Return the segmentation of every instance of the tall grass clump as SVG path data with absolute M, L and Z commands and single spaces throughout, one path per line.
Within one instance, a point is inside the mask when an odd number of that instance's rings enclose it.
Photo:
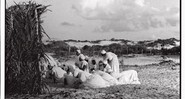
M 5 34 L 5 93 L 8 94 L 41 94 L 43 90 L 44 86 L 41 75 L 41 71 L 39 63 L 40 59 L 44 56 L 43 46 L 42 39 L 44 32 L 45 34 L 44 30 L 41 25 L 42 21 L 41 19 L 41 15 L 47 11 L 48 6 L 44 6 L 36 3 L 34 2 L 29 2 L 25 3 L 17 4 L 6 9 L 5 20 L 5 29 L 6 27 Z

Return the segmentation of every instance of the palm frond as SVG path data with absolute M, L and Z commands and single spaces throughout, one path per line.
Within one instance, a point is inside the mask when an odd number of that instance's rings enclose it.
M 6 94 L 16 93 L 23 94 L 39 94 L 41 93 L 44 86 L 42 85 L 44 84 L 41 75 L 40 67 L 39 64 L 40 58 L 44 57 L 43 44 L 41 39 L 43 34 L 47 35 L 43 29 L 41 23 L 41 21 L 36 20 L 40 20 L 40 16 L 44 13 L 46 12 L 48 6 L 44 6 L 31 1 L 27 3 L 26 2 L 20 3 L 19 4 L 15 3 L 15 5 L 10 7 L 6 9 L 5 26 L 6 30 L 5 39 L 5 79 L 6 85 L 5 83 Z M 37 11 L 37 13 L 34 12 Z

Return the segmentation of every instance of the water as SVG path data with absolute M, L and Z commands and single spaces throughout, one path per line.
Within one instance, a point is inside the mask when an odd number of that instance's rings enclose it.
M 142 55 L 144 56 L 138 56 L 130 58 L 122 57 L 119 58 L 120 64 L 122 65 L 121 63 L 123 62 L 123 65 L 141 65 L 154 64 L 161 63 L 159 62 L 164 61 L 164 59 L 159 55 L 150 56 L 146 56 Z M 181 62 L 180 61 L 180 56 L 178 55 L 169 55 L 167 56 L 168 58 L 166 60 L 172 60 L 177 63 Z M 75 62 L 75 58 L 72 58 L 67 61 L 63 63 L 71 64 L 74 64 Z M 97 64 L 99 60 L 103 60 L 102 59 L 101 57 L 95 57 L 95 58 L 97 62 Z

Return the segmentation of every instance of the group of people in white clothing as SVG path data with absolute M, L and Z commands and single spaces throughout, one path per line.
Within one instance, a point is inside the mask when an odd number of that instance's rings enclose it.
M 107 52 L 104 50 L 101 51 L 101 55 L 103 58 L 103 60 L 100 60 L 98 63 L 97 60 L 95 58 L 91 58 L 91 59 L 87 56 L 83 55 L 80 50 L 77 50 L 76 53 L 76 60 L 75 64 L 64 64 L 61 66 L 55 66 L 47 65 L 48 69 L 47 73 L 44 74 L 48 74 L 48 77 L 52 78 L 54 82 L 62 82 L 65 86 L 74 87 L 79 87 L 81 86 L 95 88 L 99 88 L 106 87 L 114 85 L 127 84 L 140 84 L 137 72 L 134 70 L 129 70 L 120 72 L 119 67 L 119 61 L 117 55 L 111 52 Z

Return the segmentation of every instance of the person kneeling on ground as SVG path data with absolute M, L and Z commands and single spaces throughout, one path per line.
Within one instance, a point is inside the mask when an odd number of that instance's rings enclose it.
M 114 71 L 110 68 L 112 67 L 107 63 L 108 62 L 104 60 L 103 63 L 103 71 L 109 73 L 110 74 Z
M 84 71 L 89 72 L 89 68 L 88 63 L 89 62 L 85 61 L 85 56 L 81 56 L 80 58 L 79 56 L 80 64 L 78 68 Z
M 66 75 L 66 71 L 57 66 L 51 67 L 53 66 L 48 65 L 49 78 L 51 78 L 55 84 L 56 83 L 59 82 L 57 81 L 64 83 L 64 75 Z
M 106 82 L 100 75 L 96 74 L 91 74 L 87 72 L 80 70 L 78 67 L 74 68 L 74 66 L 69 65 L 65 67 L 65 70 L 69 72 L 72 72 L 73 76 L 69 75 L 68 74 L 65 78 L 66 85 L 68 85 L 68 86 L 77 88 L 81 87 L 85 87 L 98 88 L 107 87 L 110 85 L 106 83 Z
M 97 60 L 93 59 L 92 58 L 91 63 L 89 67 L 90 69 L 90 73 L 92 73 L 96 71 L 97 70 L 97 66 L 96 61 Z
M 64 67 L 67 72 L 68 75 L 66 81 L 67 79 L 67 83 L 68 85 L 71 84 L 71 86 L 75 85 L 76 83 L 76 85 L 80 84 L 84 82 L 88 79 L 91 74 L 78 68 L 79 67 L 75 67 L 71 65 L 67 65 Z M 69 82 L 70 80 L 73 81 L 70 79 L 74 79 L 73 83 Z M 71 72 L 72 75 L 70 75 Z
M 76 51 L 76 56 L 75 65 L 78 66 L 79 66 L 81 62 L 80 62 L 79 58 L 83 56 L 84 57 L 85 57 L 81 52 L 81 50 L 79 49 L 77 50 Z

